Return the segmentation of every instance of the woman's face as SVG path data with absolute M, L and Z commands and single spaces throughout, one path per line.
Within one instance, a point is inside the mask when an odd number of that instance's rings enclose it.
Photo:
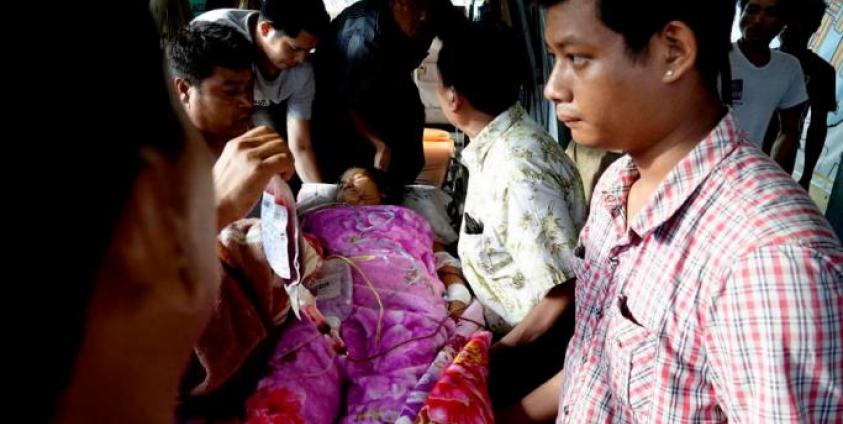
M 354 205 L 377 205 L 381 204 L 382 198 L 380 191 L 374 181 L 363 172 L 356 172 L 343 179 L 338 194 L 338 201 L 344 203 Z

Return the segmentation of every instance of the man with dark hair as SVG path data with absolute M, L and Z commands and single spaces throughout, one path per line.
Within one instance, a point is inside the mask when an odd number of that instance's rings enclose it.
M 316 53 L 314 62 L 318 86 L 314 112 L 314 145 L 325 180 L 334 181 L 348 168 L 356 166 L 371 166 L 384 171 L 394 180 L 402 184 L 413 184 L 424 164 L 423 143 L 424 107 L 411 73 L 422 63 L 435 36 L 442 38 L 448 30 L 457 26 L 462 17 L 448 0 L 361 0 L 345 9 L 332 23 L 330 32 Z
M 214 152 L 219 156 L 228 141 L 241 135 L 252 127 L 251 115 L 253 110 L 253 76 L 251 66 L 253 59 L 253 49 L 246 39 L 235 30 L 227 26 L 206 22 L 199 22 L 176 34 L 169 42 L 167 52 L 169 69 L 174 80 L 175 90 L 185 106 L 185 110 Z
M 527 68 L 522 46 L 509 28 L 484 24 L 471 24 L 468 28 L 443 43 L 438 60 L 440 79 L 437 95 L 443 112 L 450 122 L 469 136 L 472 142 L 462 153 L 462 161 L 470 173 L 458 250 L 464 276 L 484 308 L 487 323 L 494 332 L 504 337 L 498 347 L 516 348 L 535 340 L 547 327 L 535 326 L 525 331 L 509 331 L 528 316 L 536 316 L 549 328 L 557 317 L 545 312 L 555 303 L 573 304 L 573 249 L 587 212 L 581 180 L 573 164 L 556 141 L 539 125 L 529 117 L 518 101 Z M 556 339 L 554 349 L 545 345 L 531 353 L 536 365 L 552 368 L 529 387 L 528 391 L 561 369 L 564 341 Z M 493 365 L 493 399 L 498 402 L 506 402 L 498 395 L 515 390 L 513 384 L 529 380 L 526 376 L 527 366 L 517 368 L 518 376 L 503 375 L 513 368 L 510 363 L 499 369 Z M 518 356 L 513 348 L 504 356 L 510 360 Z M 541 369 L 529 374 L 542 374 Z
M 789 54 L 770 49 L 769 45 L 782 30 L 794 4 L 793 0 L 740 0 L 741 13 L 739 23 L 743 35 L 734 45 L 730 54 L 732 89 L 731 95 L 733 111 L 738 127 L 747 133 L 748 138 L 769 153 L 772 149 L 771 143 L 765 143 L 765 134 L 774 114 L 778 116 L 780 131 L 772 137 L 778 144 L 773 154 L 777 162 L 788 172 L 792 171 L 800 135 L 800 119 L 804 110 L 804 104 L 808 100 L 803 73 L 798 60 Z
M 781 50 L 796 57 L 799 61 L 805 76 L 811 117 L 805 140 L 804 155 L 804 166 L 799 182 L 802 187 L 809 191 L 812 176 L 825 142 L 827 134 L 827 115 L 837 109 L 835 69 L 828 63 L 806 47 L 811 37 L 817 31 L 826 12 L 826 4 L 824 0 L 803 0 L 793 7 L 793 12 L 786 18 L 787 24 L 780 37 L 782 42 Z
M 217 193 L 217 216 L 219 229 L 244 216 L 257 205 L 260 194 L 272 176 L 278 174 L 288 180 L 293 174 L 293 163 L 288 146 L 275 131 L 265 126 L 250 129 L 253 101 L 252 47 L 246 38 L 234 28 L 225 25 L 202 21 L 189 26 L 170 40 L 167 50 L 168 62 L 176 93 L 192 123 L 201 132 L 217 160 L 214 167 L 215 184 Z
M 558 423 L 663 422 L 825 422 L 839 420 L 843 408 L 843 247 L 805 192 L 765 154 L 740 136 L 733 118 L 720 101 L 717 86 L 717 65 L 726 63 L 734 2 L 729 0 L 704 1 L 548 0 L 545 39 L 556 61 L 544 95 L 556 103 L 557 117 L 571 129 L 574 140 L 585 145 L 628 152 L 605 172 L 595 190 L 590 213 L 575 250 L 576 296 L 576 329 L 568 348 L 562 373 L 502 414 L 500 422 L 545 421 L 553 416 L 553 398 L 558 399 Z
M 315 88 L 312 66 L 307 62 L 308 54 L 314 49 L 328 27 L 329 19 L 322 0 L 266 0 L 260 11 L 229 9 L 218 9 L 207 12 L 195 18 L 192 25 L 205 21 L 223 24 L 235 29 L 253 45 L 255 82 L 254 87 L 254 102 L 258 108 L 255 117 L 257 123 L 266 124 L 285 134 L 294 157 L 297 174 L 303 182 L 321 182 L 322 177 L 312 150 L 310 120 Z

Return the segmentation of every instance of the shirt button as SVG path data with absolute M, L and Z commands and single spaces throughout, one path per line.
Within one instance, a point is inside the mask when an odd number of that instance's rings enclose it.
M 582 360 L 583 365 L 587 364 L 588 363 L 588 359 L 587 355 L 583 355 Z
M 563 408 L 563 413 L 566 415 L 570 414 L 569 413 L 569 408 L 566 404 Z
M 598 319 L 603 317 L 603 310 L 602 308 L 598 308 L 595 312 L 595 314 Z
M 619 259 L 616 257 L 612 257 L 609 259 L 609 263 L 610 265 L 613 269 L 616 268 L 619 263 Z

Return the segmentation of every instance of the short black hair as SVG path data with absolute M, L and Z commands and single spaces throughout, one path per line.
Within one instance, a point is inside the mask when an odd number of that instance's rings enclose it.
M 169 68 L 173 77 L 182 78 L 192 85 L 197 85 L 214 73 L 215 66 L 230 69 L 249 69 L 255 58 L 255 47 L 245 36 L 231 26 L 211 22 L 199 21 L 188 26 L 170 40 L 167 47 L 167 53 Z
M 822 20 L 826 13 L 828 6 L 824 0 L 802 0 L 796 4 L 791 5 L 789 14 L 786 19 L 790 21 L 798 20 L 805 24 L 806 28 L 818 28 L 821 24 Z
M 98 18 L 81 12 L 72 19 L 65 18 L 76 11 L 60 6 L 51 12 L 63 41 L 71 45 L 85 45 L 97 39 L 97 49 L 80 49 L 74 53 L 75 63 L 63 70 L 71 83 L 52 86 L 54 94 L 77 105 L 49 117 L 49 124 L 39 127 L 41 143 L 22 143 L 29 153 L 21 157 L 41 157 L 45 175 L 52 175 L 53 182 L 46 188 L 41 180 L 22 179 L 16 182 L 28 196 L 49 197 L 49 207 L 29 208 L 26 217 L 34 222 L 55 224 L 30 227 L 27 237 L 41 244 L 48 243 L 51 252 L 48 256 L 25 254 L 37 258 L 41 265 L 35 273 L 37 283 L 25 285 L 34 294 L 28 299 L 21 296 L 20 301 L 36 305 L 39 312 L 26 322 L 26 330 L 34 339 L 25 344 L 27 353 L 23 366 L 32 388 L 25 396 L 46 401 L 46 407 L 33 409 L 26 419 L 31 422 L 49 422 L 55 416 L 60 400 L 70 381 L 84 335 L 88 308 L 99 273 L 106 259 L 117 226 L 124 215 L 138 175 L 145 166 L 143 151 L 152 150 L 175 162 L 184 152 L 185 130 L 174 108 L 165 75 L 159 36 L 149 13 L 148 2 L 121 1 L 111 4 L 111 12 L 121 17 L 121 26 L 132 37 L 118 38 L 102 37 Z M 36 58 L 34 74 L 50 68 L 53 57 Z M 107 102 L 119 86 L 118 102 Z M 132 64 L 117 71 L 112 70 L 115 63 Z M 58 211 L 62 218 L 55 220 Z
M 728 55 L 731 50 L 731 30 L 734 19 L 736 7 L 735 0 L 594 0 L 599 18 L 607 28 L 623 36 L 627 49 L 634 59 L 645 52 L 651 38 L 662 30 L 670 21 L 680 21 L 689 26 L 695 35 L 698 47 L 698 54 L 696 66 L 708 87 L 713 90 L 717 91 L 717 78 L 728 66 Z M 567 1 L 565 0 L 537 0 L 540 5 L 548 7 Z
M 322 0 L 264 0 L 260 14 L 261 19 L 269 21 L 273 28 L 291 37 L 297 37 L 302 30 L 318 37 L 322 37 L 329 27 L 330 19 Z
M 527 62 L 524 45 L 511 29 L 501 24 L 489 23 L 470 23 L 444 41 L 438 60 L 438 66 L 443 85 L 454 88 L 470 102 L 473 107 L 482 112 L 495 116 L 505 111 L 517 102 L 527 74 Z
M 800 0 L 796 2 L 792 0 L 777 0 L 776 7 L 778 10 L 779 15 L 783 18 L 788 18 L 798 7 L 799 9 L 798 3 L 802 3 L 807 0 Z M 738 7 L 742 13 L 751 0 L 738 0 Z

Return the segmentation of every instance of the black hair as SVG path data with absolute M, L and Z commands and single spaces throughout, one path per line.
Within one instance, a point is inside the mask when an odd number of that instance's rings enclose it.
M 828 6 L 824 0 L 803 0 L 791 6 L 791 13 L 786 19 L 789 21 L 798 20 L 804 23 L 805 27 L 809 29 L 817 29 L 821 24 L 822 20 L 826 13 Z
M 443 85 L 454 88 L 470 102 L 473 107 L 485 113 L 496 116 L 505 111 L 518 100 L 521 88 L 527 76 L 527 61 L 524 51 L 523 44 L 511 29 L 500 24 L 484 23 L 472 23 L 463 27 L 461 31 L 444 41 L 438 60 L 438 67 Z
M 594 0 L 598 16 L 606 27 L 623 36 L 628 51 L 634 59 L 644 54 L 651 38 L 662 30 L 670 21 L 680 21 L 688 25 L 695 34 L 698 50 L 696 65 L 702 78 L 710 89 L 717 90 L 717 79 L 721 72 L 728 67 L 728 55 L 731 50 L 731 30 L 735 13 L 735 0 L 706 0 L 702 1 L 684 0 Z M 540 5 L 548 7 L 567 1 L 565 0 L 537 0 Z
M 795 6 L 796 8 L 796 3 L 791 0 L 777 0 L 776 6 L 779 10 L 782 16 L 788 16 L 793 10 Z M 739 9 L 742 11 L 746 8 L 750 0 L 738 0 Z M 799 0 L 800 3 L 806 0 Z
M 262 19 L 270 22 L 273 28 L 291 37 L 297 37 L 302 30 L 318 37 L 322 37 L 326 32 L 329 26 L 330 19 L 322 0 L 265 0 L 261 9 L 260 15 Z
M 169 41 L 167 48 L 168 63 L 172 76 L 185 79 L 190 85 L 198 85 L 213 74 L 216 67 L 240 70 L 250 68 L 255 56 L 254 47 L 245 36 L 232 27 L 217 23 L 201 21 L 190 25 L 180 32 Z

